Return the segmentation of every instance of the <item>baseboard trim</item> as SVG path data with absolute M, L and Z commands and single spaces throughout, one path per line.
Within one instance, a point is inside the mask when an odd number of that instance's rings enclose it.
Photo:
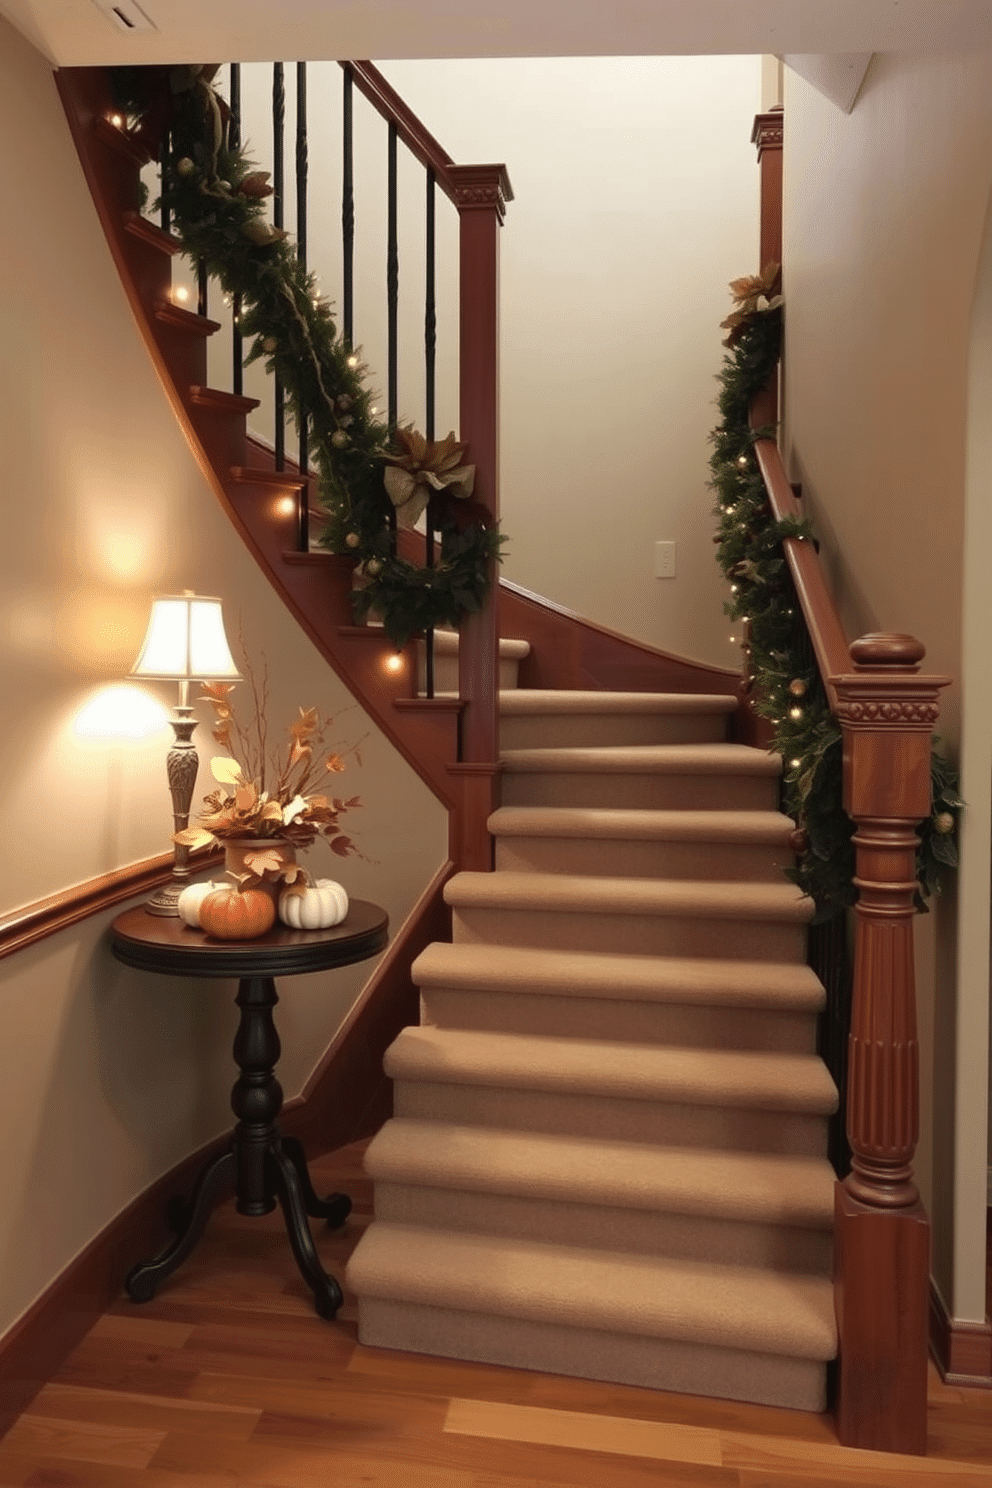
M 949 1384 L 992 1389 L 992 1324 L 987 1316 L 983 1323 L 959 1321 L 951 1318 L 942 1297 L 932 1277 L 930 1287 L 930 1345 L 931 1353 L 943 1379 Z
M 391 1111 L 391 1084 L 382 1072 L 382 1055 L 402 1026 L 418 1020 L 418 997 L 410 979 L 410 964 L 430 940 L 450 937 L 450 918 L 441 893 L 455 867 L 449 860 L 438 871 L 396 934 L 375 972 L 300 1097 L 287 1101 L 280 1121 L 285 1132 L 299 1137 L 314 1158 L 375 1131 Z M 175 1193 L 188 1193 L 200 1168 L 227 1146 L 226 1133 L 186 1157 L 144 1190 L 71 1261 L 20 1319 L 0 1339 L 0 1438 L 122 1291 L 123 1274 L 131 1260 L 157 1253 L 168 1239 L 166 1204 Z

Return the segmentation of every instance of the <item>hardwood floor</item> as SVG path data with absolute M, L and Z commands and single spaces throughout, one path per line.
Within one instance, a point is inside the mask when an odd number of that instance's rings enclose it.
M 279 1214 L 255 1221 L 237 1216 L 231 1203 L 216 1212 L 199 1247 L 153 1302 L 137 1308 L 124 1297 L 105 1315 L 0 1443 L 0 1488 L 316 1488 L 641 1488 L 827 1488 L 839 1484 L 870 1484 L 880 1488 L 987 1488 L 992 1478 L 992 1391 L 949 1388 L 931 1370 L 928 1458 L 892 1457 L 840 1448 L 830 1418 L 365 1348 L 358 1344 L 352 1298 L 333 1324 L 318 1319 L 292 1260 Z M 355 1213 L 343 1231 L 316 1235 L 323 1261 L 337 1274 L 369 1217 L 370 1187 L 359 1171 L 361 1147 L 354 1146 L 313 1164 L 317 1190 L 347 1189 L 356 1199 Z M 121 1257 L 122 1272 L 137 1258 Z

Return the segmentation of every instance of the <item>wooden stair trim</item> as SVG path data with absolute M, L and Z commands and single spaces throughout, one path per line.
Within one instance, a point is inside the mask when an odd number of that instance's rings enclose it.
M 101 113 L 95 121 L 95 129 L 102 142 L 128 162 L 140 168 L 149 163 L 151 157 L 146 145 L 142 141 L 122 127 L 115 125 L 107 113 Z
M 245 416 L 259 406 L 259 400 L 218 389 L 194 385 L 189 387 L 187 395 L 190 403 L 198 407 L 209 408 L 225 414 L 241 414 Z
M 181 253 L 181 241 L 173 234 L 160 227 L 141 214 L 137 209 L 123 213 L 125 227 L 128 232 L 170 257 Z
M 195 312 L 192 312 L 169 300 L 162 300 L 155 305 L 153 314 L 158 321 L 184 331 L 191 335 L 206 339 L 222 329 L 221 324 Z

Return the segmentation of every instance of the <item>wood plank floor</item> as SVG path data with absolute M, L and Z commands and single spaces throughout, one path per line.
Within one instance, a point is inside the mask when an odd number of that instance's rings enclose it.
M 840 1448 L 830 1418 L 365 1348 L 357 1343 L 353 1298 L 333 1324 L 318 1320 L 292 1260 L 279 1214 L 257 1221 L 239 1217 L 229 1204 L 215 1214 L 197 1250 L 152 1303 L 137 1308 L 123 1298 L 105 1315 L 0 1443 L 0 1488 L 316 1488 L 527 1488 L 659 1488 L 825 1488 L 839 1484 L 871 1484 L 878 1488 L 988 1488 L 992 1480 L 992 1391 L 949 1388 L 931 1370 L 928 1458 L 892 1457 Z M 337 1274 L 370 1214 L 370 1186 L 360 1173 L 360 1146 L 313 1164 L 317 1191 L 345 1189 L 356 1199 L 355 1213 L 343 1231 L 315 1235 L 325 1264 Z M 121 1257 L 122 1273 L 136 1257 Z

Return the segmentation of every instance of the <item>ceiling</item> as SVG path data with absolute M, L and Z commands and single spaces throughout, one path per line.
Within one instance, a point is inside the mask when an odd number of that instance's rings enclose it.
M 992 0 L 691 0 L 480 0 L 343 0 L 0 0 L 0 12 L 54 63 L 64 65 L 231 60 L 470 57 L 575 55 L 812 54 L 972 48 L 992 46 Z M 137 23 L 130 30 L 113 18 L 114 5 Z M 143 30 L 142 10 L 153 25 Z

